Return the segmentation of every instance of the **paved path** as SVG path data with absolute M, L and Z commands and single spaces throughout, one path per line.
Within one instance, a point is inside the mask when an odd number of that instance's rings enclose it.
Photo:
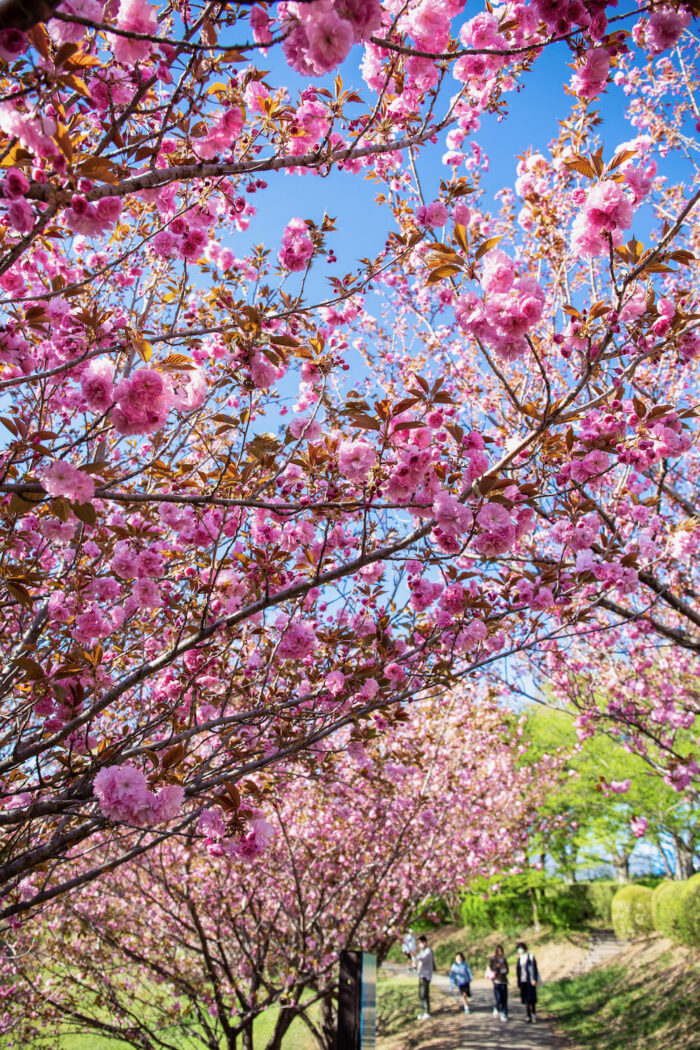
M 505 1023 L 493 1017 L 493 991 L 491 982 L 482 979 L 472 982 L 472 997 L 469 1015 L 464 1014 L 461 1003 L 449 989 L 448 977 L 436 974 L 431 984 L 431 999 L 432 1015 L 429 1020 L 418 1021 L 403 1045 L 422 1050 L 516 1050 L 559 1050 L 562 1045 L 556 1038 L 549 1025 L 539 1021 L 535 1024 L 528 1024 L 525 1019 L 525 1010 L 514 991 L 512 984 L 509 988 L 509 1020 Z M 384 966 L 386 970 L 405 975 L 405 967 Z

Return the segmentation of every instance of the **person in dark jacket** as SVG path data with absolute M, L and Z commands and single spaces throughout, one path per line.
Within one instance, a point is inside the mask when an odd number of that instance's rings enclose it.
M 516 969 L 517 980 L 520 992 L 521 1000 L 527 1011 L 527 1023 L 536 1022 L 537 986 L 539 979 L 539 974 L 536 959 L 532 954 L 528 953 L 527 946 L 523 941 L 517 945 L 518 959 Z
M 501 1021 L 506 1022 L 508 1018 L 508 964 L 505 958 L 503 946 L 497 945 L 494 955 L 490 960 L 485 975 L 493 981 L 494 995 L 494 1017 L 500 1016 Z

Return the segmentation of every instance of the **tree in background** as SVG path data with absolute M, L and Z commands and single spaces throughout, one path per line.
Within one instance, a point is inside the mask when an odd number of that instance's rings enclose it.
M 572 712 L 536 708 L 528 713 L 525 736 L 531 747 L 527 761 L 537 762 L 543 754 L 567 756 L 562 762 L 558 785 L 545 799 L 540 810 L 544 828 L 533 845 L 541 850 L 543 866 L 550 857 L 560 875 L 573 880 L 585 869 L 605 862 L 612 866 L 619 881 L 629 881 L 631 856 L 639 842 L 653 843 L 669 877 L 686 880 L 693 873 L 700 843 L 700 815 L 694 790 L 681 795 L 656 774 L 652 766 L 617 739 L 600 732 L 580 739 Z M 694 746 L 694 736 L 680 733 L 676 743 L 681 752 Z
M 303 1017 L 324 1050 L 335 1047 L 335 1000 L 339 950 L 350 946 L 376 952 L 380 962 L 421 903 L 472 874 L 505 869 L 522 859 L 543 791 L 542 783 L 501 744 L 518 728 L 515 717 L 485 700 L 478 705 L 457 697 L 448 705 L 436 702 L 419 705 L 389 739 L 372 727 L 318 747 L 305 768 L 277 770 L 269 797 L 271 846 L 259 856 L 251 839 L 248 857 L 241 856 L 227 831 L 221 806 L 207 810 L 200 821 L 207 849 L 173 838 L 27 922 L 6 946 L 5 966 L 15 977 L 14 1046 L 54 1045 L 56 1026 L 120 1038 L 135 1047 L 254 1047 L 254 1018 L 272 1007 L 279 1008 L 265 1050 L 277 1050 L 295 1017 Z M 245 793 L 237 814 L 251 801 Z M 100 847 L 109 857 L 108 839 Z
M 629 13 L 595 0 L 561 8 L 538 0 L 465 14 L 460 3 L 337 0 L 273 5 L 67 0 L 62 4 L 2 5 L 0 147 L 3 164 L 0 377 L 7 442 L 1 461 L 2 702 L 0 883 L 8 921 L 177 836 L 190 836 L 215 791 L 228 792 L 374 714 L 388 738 L 400 728 L 406 704 L 489 674 L 496 662 L 528 653 L 538 674 L 554 674 L 574 636 L 586 647 L 672 644 L 693 676 L 699 645 L 697 610 L 697 316 L 692 285 L 697 214 L 694 4 L 674 1 Z M 488 160 L 476 136 L 486 114 L 501 114 L 546 47 L 568 47 L 574 68 L 559 134 L 545 153 L 528 151 L 491 211 L 480 184 Z M 252 249 L 237 247 L 282 180 L 340 172 L 375 183 L 381 209 L 357 221 L 387 234 L 362 263 L 324 285 L 317 276 L 336 260 L 330 215 L 289 216 Z M 629 95 L 630 140 L 602 146 L 595 101 L 613 79 Z M 424 196 L 421 168 L 434 139 L 444 164 L 439 190 Z M 679 788 L 698 771 L 693 758 L 680 765 L 672 746 L 658 753 Z M 334 74 L 356 44 L 364 83 L 359 91 Z M 693 717 L 697 697 L 684 691 L 663 718 Z M 657 723 L 640 707 L 633 747 L 642 748 Z M 236 831 L 240 851 L 256 828 L 242 813 Z M 647 248 L 631 232 L 639 223 L 652 226 Z

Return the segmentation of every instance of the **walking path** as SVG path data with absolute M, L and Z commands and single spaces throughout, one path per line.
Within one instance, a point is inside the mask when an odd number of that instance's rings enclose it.
M 612 930 L 596 930 L 591 933 L 588 952 L 577 966 L 573 970 L 570 976 L 578 976 L 587 972 L 599 964 L 608 962 L 615 956 L 626 948 L 629 942 L 618 939 Z
M 432 1015 L 429 1020 L 416 1021 L 415 1029 L 403 1036 L 381 1041 L 381 1046 L 389 1050 L 401 1050 L 405 1047 L 417 1050 L 519 1050 L 558 1050 L 561 1046 L 549 1025 L 539 1021 L 535 1024 L 528 1024 L 525 1019 L 525 1010 L 511 985 L 509 989 L 509 1020 L 505 1023 L 493 1017 L 493 991 L 491 982 L 482 979 L 472 982 L 472 997 L 469 1015 L 464 1014 L 460 998 L 450 991 L 448 978 L 436 973 L 431 984 L 431 999 Z M 405 968 L 386 964 L 383 969 L 398 974 L 405 975 Z

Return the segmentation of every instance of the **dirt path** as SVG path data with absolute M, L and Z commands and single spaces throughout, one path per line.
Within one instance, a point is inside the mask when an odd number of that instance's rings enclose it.
M 454 993 L 449 993 L 449 983 L 446 977 L 436 975 L 431 985 L 431 999 L 432 1015 L 429 1020 L 417 1021 L 411 1031 L 402 1035 L 379 1041 L 380 1050 L 502 1050 L 559 1050 L 562 1044 L 557 1041 L 550 1026 L 545 1023 L 528 1024 L 525 1019 L 525 1011 L 511 986 L 509 990 L 509 1020 L 505 1023 L 493 1017 L 493 993 L 491 981 L 479 980 L 472 983 L 472 998 L 469 1015 L 465 1015 Z M 406 973 L 401 967 L 385 967 L 397 973 Z

